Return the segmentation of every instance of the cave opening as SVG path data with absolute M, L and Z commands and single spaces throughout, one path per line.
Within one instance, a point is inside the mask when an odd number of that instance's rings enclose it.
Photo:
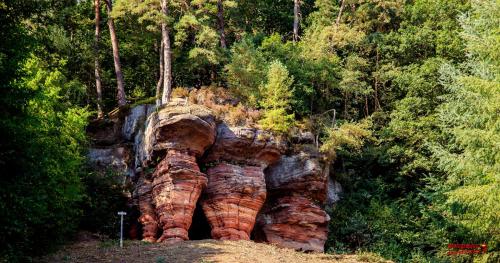
M 200 202 L 197 202 L 195 210 L 193 215 L 192 222 L 191 226 L 188 232 L 189 239 L 192 240 L 196 240 L 211 239 L 211 228 L 209 223 L 205 215 L 201 206 Z

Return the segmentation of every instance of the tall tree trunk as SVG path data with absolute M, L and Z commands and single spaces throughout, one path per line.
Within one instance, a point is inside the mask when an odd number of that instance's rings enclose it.
M 293 33 L 293 41 L 295 42 L 299 41 L 299 30 L 301 14 L 300 7 L 300 0 L 294 0 L 294 14 Z
M 379 50 L 377 46 L 376 51 L 376 66 L 377 74 L 375 75 L 374 82 L 375 80 L 374 87 L 374 92 L 375 106 L 375 110 L 381 110 L 381 106 L 380 104 L 378 91 L 379 83 L 378 75 L 379 67 Z
M 157 83 L 156 92 L 156 104 L 157 106 L 161 106 L 162 102 L 162 97 L 161 99 L 162 94 L 161 93 L 163 85 L 164 77 L 164 45 L 162 40 L 161 43 L 159 51 L 160 62 L 159 67 L 159 79 Z
M 110 33 L 112 45 L 114 62 L 115 70 L 117 81 L 117 96 L 118 106 L 122 106 L 126 105 L 126 100 L 124 88 L 125 84 L 124 83 L 124 79 L 121 67 L 119 52 L 119 45 L 116 33 L 113 19 L 110 16 L 112 9 L 112 0 L 105 0 L 107 8 L 108 16 L 108 25 Z
M 224 10 L 223 4 L 223 0 L 218 0 L 217 5 L 217 13 L 218 27 L 220 38 L 220 42 L 221 48 L 226 49 L 227 47 L 225 32 Z
M 348 113 L 348 94 L 346 90 L 344 93 L 344 118 L 347 119 L 349 114 Z
M 162 39 L 164 46 L 164 82 L 163 87 L 162 104 L 167 104 L 170 100 L 172 89 L 172 70 L 171 49 L 171 45 L 169 35 L 170 30 L 166 22 L 162 22 L 161 26 L 162 30 Z M 161 5 L 162 13 L 166 16 L 168 16 L 168 0 L 162 0 Z
M 342 13 L 345 7 L 345 0 L 340 0 L 342 1 L 341 4 L 340 8 L 336 21 L 336 28 L 338 28 L 338 26 L 339 26 Z
M 104 115 L 102 105 L 102 86 L 100 72 L 99 53 L 100 31 L 100 0 L 94 0 L 95 22 L 95 34 L 94 51 L 95 73 L 96 84 L 97 100 L 97 104 L 98 118 L 101 119 Z
M 368 97 L 367 95 L 363 96 L 365 97 L 365 117 L 368 117 L 369 115 L 369 108 L 368 101 Z

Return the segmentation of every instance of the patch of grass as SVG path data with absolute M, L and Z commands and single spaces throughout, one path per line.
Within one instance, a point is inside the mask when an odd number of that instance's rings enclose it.
M 369 252 L 361 251 L 356 253 L 358 257 L 358 261 L 359 260 L 363 262 L 378 263 L 382 263 L 389 262 L 379 255 L 375 253 Z

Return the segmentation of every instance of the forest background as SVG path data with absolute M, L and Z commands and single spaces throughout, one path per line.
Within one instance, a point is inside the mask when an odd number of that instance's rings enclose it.
M 239 99 L 238 109 L 258 108 L 262 113 L 259 125 L 285 137 L 298 129 L 311 130 L 317 137 L 318 147 L 334 162 L 330 173 L 344 188 L 342 199 L 329 212 L 332 219 L 326 251 L 333 253 L 351 253 L 355 251 L 370 251 L 399 262 L 498 262 L 500 245 L 500 5 L 498 0 L 262 0 L 258 1 L 240 0 L 93 0 L 0 0 L 0 260 L 23 261 L 46 252 L 64 242 L 79 228 L 113 234 L 115 213 L 123 201 L 112 179 L 104 180 L 87 168 L 85 127 L 90 119 L 101 117 L 116 107 L 144 103 L 166 103 L 178 88 L 192 90 L 207 86 L 221 88 Z M 463 256 L 451 258 L 446 255 L 448 243 L 487 244 L 490 252 L 481 256 Z

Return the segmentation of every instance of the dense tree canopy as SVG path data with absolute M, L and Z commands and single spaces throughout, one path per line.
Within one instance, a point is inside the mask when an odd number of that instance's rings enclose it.
M 399 262 L 497 262 L 500 258 L 500 3 L 495 0 L 260 0 L 256 1 L 242 0 L 63 0 L 0 0 L 0 189 L 0 261 L 23 261 L 62 241 L 78 227 L 80 218 L 89 218 L 85 201 L 97 192 L 87 192 L 85 186 L 98 184 L 84 172 L 86 141 L 84 129 L 90 119 L 104 116 L 116 107 L 139 102 L 151 103 L 164 97 L 159 103 L 168 103 L 172 86 L 196 90 L 203 86 L 223 87 L 240 100 L 239 108 L 256 108 L 262 112 L 257 124 L 286 138 L 298 129 L 309 130 L 315 135 L 317 146 L 333 164 L 329 174 L 344 186 L 343 198 L 329 212 L 332 218 L 326 250 L 332 252 L 372 251 Z M 450 258 L 446 255 L 447 243 L 488 243 L 489 253 L 483 256 Z

